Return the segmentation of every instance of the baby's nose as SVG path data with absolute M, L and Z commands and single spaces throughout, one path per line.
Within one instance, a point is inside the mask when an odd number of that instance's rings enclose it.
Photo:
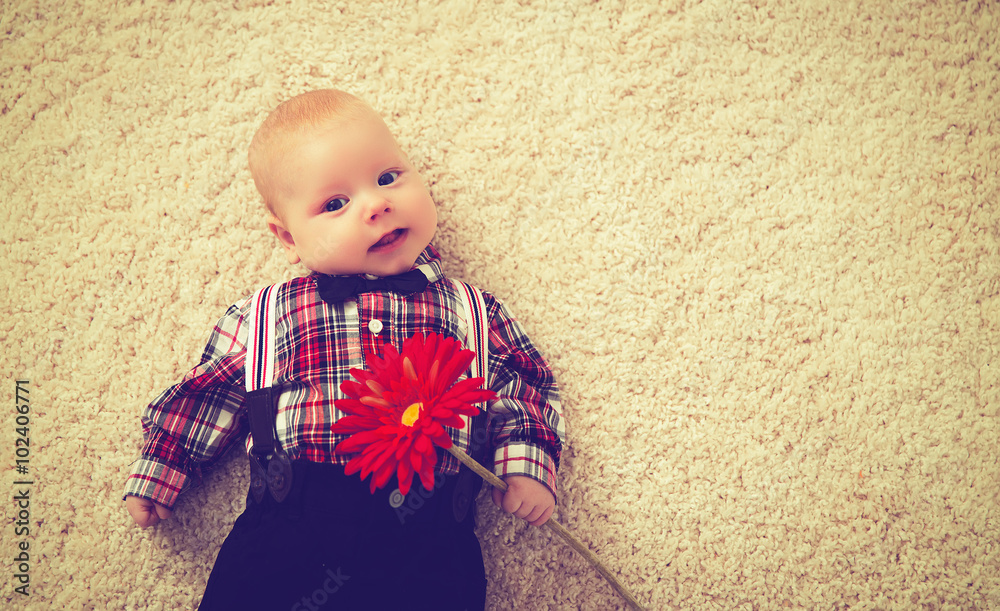
M 380 216 L 391 212 L 391 206 L 389 201 L 385 198 L 376 194 L 367 198 L 364 203 L 364 213 L 367 219 L 373 222 Z

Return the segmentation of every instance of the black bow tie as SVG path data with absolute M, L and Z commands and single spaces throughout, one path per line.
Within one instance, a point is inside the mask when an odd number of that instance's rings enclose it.
M 399 275 L 370 279 L 363 276 L 334 276 L 319 274 L 316 277 L 319 295 L 326 303 L 333 304 L 342 302 L 360 293 L 390 291 L 404 296 L 422 291 L 428 286 L 428 279 L 418 268 Z

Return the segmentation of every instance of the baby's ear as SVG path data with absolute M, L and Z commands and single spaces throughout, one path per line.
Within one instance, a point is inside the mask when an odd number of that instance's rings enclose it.
M 290 263 L 294 265 L 300 262 L 301 260 L 296 251 L 293 237 L 285 227 L 281 220 L 272 213 L 268 213 L 267 220 L 267 224 L 268 228 L 277 238 L 286 251 L 286 256 Z

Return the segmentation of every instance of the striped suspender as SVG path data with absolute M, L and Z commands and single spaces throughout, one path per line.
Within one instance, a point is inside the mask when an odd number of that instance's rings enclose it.
M 291 490 L 292 476 L 291 462 L 277 440 L 275 427 L 277 393 L 273 393 L 275 346 L 275 307 L 279 284 L 263 288 L 254 295 L 250 314 L 245 369 L 246 401 L 253 443 L 250 454 L 251 476 L 251 492 L 258 503 L 263 501 L 265 492 L 269 492 L 276 501 L 282 502 Z
M 486 314 L 486 305 L 481 291 L 471 286 L 457 280 L 452 280 L 462 298 L 461 300 L 465 310 L 465 319 L 467 323 L 467 337 L 466 348 L 476 353 L 476 358 L 472 365 L 471 377 L 481 377 L 487 380 L 488 386 L 488 348 Z M 485 351 L 481 347 L 486 347 Z
M 484 386 L 489 388 L 488 363 L 489 347 L 487 333 L 486 305 L 480 290 L 454 279 L 454 283 L 464 307 L 467 330 L 466 348 L 475 352 L 476 357 L 471 366 L 471 377 L 481 377 L 485 379 Z M 482 479 L 468 468 L 461 467 L 454 491 L 452 502 L 453 516 L 457 522 L 463 522 L 467 516 L 472 503 L 482 487 Z M 487 419 L 485 407 L 479 414 L 467 420 L 469 443 L 468 453 L 475 460 L 483 463 L 488 448 Z M 487 469 L 493 465 L 491 461 Z
M 245 375 L 247 393 L 263 388 L 269 387 L 273 384 L 274 366 L 275 325 L 274 313 L 278 284 L 260 289 L 252 298 L 252 306 L 247 345 Z

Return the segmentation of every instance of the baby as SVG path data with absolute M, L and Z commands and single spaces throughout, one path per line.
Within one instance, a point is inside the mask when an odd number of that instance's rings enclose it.
M 221 547 L 199 609 L 360 609 L 483 609 L 487 583 L 471 510 L 464 514 L 453 509 L 460 464 L 447 453 L 439 452 L 435 491 L 430 492 L 415 484 L 409 495 L 422 494 L 416 510 L 400 513 L 399 490 L 378 489 L 373 494 L 359 476 L 345 476 L 344 466 L 351 457 L 333 449 L 344 438 L 330 429 L 341 414 L 333 405 L 351 368 L 362 369 L 390 343 L 398 349 L 409 336 L 435 333 L 465 341 L 476 322 L 465 318 L 462 292 L 442 274 L 439 255 L 431 244 L 437 225 L 436 207 L 421 177 L 376 112 L 358 98 L 332 89 L 302 94 L 276 107 L 256 133 L 249 151 L 250 172 L 267 208 L 267 224 L 292 264 L 301 263 L 313 273 L 278 286 L 275 311 L 274 405 L 270 415 L 278 445 L 291 463 L 288 496 L 248 494 L 246 509 Z M 125 487 L 125 506 L 138 525 L 145 528 L 167 518 L 191 472 L 217 458 L 240 437 L 246 412 L 245 368 L 251 299 L 233 304 L 216 325 L 199 364 L 178 383 L 162 393 L 143 412 L 144 446 Z M 506 492 L 492 491 L 493 501 L 504 510 L 537 526 L 545 523 L 554 511 L 557 467 L 564 436 L 557 389 L 549 367 L 504 306 L 484 292 L 489 388 L 498 395 L 488 406 L 488 437 L 494 471 L 509 484 Z M 417 272 L 417 285 L 402 289 L 360 284 L 356 294 L 323 288 L 347 278 L 372 280 Z M 468 427 L 449 431 L 457 445 L 469 448 L 476 433 Z

